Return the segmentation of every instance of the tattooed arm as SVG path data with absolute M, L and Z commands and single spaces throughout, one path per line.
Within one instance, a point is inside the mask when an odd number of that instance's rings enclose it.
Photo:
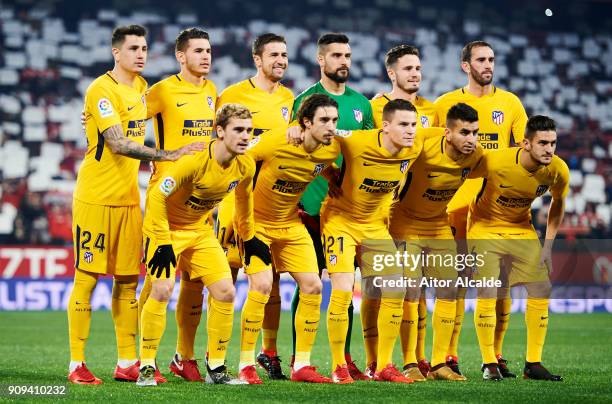
M 143 145 L 131 140 L 124 136 L 121 125 L 113 125 L 104 131 L 102 134 L 107 144 L 113 153 L 132 158 L 147 161 L 175 161 L 184 155 L 188 154 L 192 154 L 205 148 L 206 144 L 202 142 L 193 143 L 175 150 L 159 150 Z

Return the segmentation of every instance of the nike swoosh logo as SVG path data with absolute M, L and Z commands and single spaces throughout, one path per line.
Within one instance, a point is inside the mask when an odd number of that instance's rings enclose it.
M 228 342 L 231 340 L 227 339 L 229 340 L 226 340 L 222 341 L 224 340 L 219 340 L 218 342 L 219 344 L 223 344 Z
M 399 318 L 403 316 L 401 315 L 396 315 L 392 314 L 392 318 Z
M 251 115 L 259 113 L 261 111 L 251 111 Z
M 506 313 L 501 313 L 500 316 L 502 317 L 507 316 L 511 314 L 510 312 Z
M 306 320 L 305 323 L 308 324 L 315 324 L 319 322 L 320 321 L 310 321 Z
M 343 313 L 331 313 L 330 311 L 329 315 L 335 315 L 333 316 L 345 314 Z
M 258 320 L 253 321 L 246 319 L 246 321 L 245 319 L 246 323 L 257 323 L 260 321 Z
M 149 339 L 143 338 L 143 340 L 144 342 L 149 341 L 157 340 L 155 338 Z
M 363 162 L 363 166 L 372 166 L 376 164 L 372 163 Z
M 288 166 L 281 166 L 283 165 L 279 166 L 278 165 L 278 169 L 283 170 L 291 168 Z
M 500 188 L 510 188 L 513 186 L 511 185 L 506 185 L 500 184 Z
M 541 320 L 549 319 L 548 318 L 548 316 L 543 317 L 545 316 L 541 316 Z
M 435 178 L 440 176 L 441 175 L 436 175 L 428 174 L 428 178 Z
M 366 332 L 373 329 L 375 329 L 378 327 L 374 326 L 376 327 L 370 327 L 366 329 L 363 330 L 363 332 Z
M 177 102 L 176 105 L 177 107 L 181 107 L 187 104 L 187 102 L 181 103 Z
M 176 367 L 181 371 L 183 371 L 184 366 L 183 364 L 176 361 L 174 361 Z
M 489 318 L 494 317 L 494 315 L 490 315 L 486 316 L 480 315 L 479 318 Z
M 132 109 L 136 107 L 134 106 L 128 106 L 127 110 L 128 112 L 132 110 Z
M 198 189 L 202 190 L 204 189 L 208 189 L 206 188 L 208 187 L 204 186 L 195 185 L 195 188 Z
M 201 308 L 202 306 L 202 304 L 198 304 L 200 305 L 193 305 L 192 308 L 193 309 Z

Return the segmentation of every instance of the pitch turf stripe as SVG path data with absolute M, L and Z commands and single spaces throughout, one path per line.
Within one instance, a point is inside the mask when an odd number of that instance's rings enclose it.
M 76 245 L 75 264 L 75 268 L 80 269 L 79 267 L 80 251 L 80 241 L 81 229 L 79 225 L 77 225 L 76 228 L 76 239 L 75 241 Z
M 163 118 L 161 113 L 156 114 L 157 122 L 158 133 L 159 143 L 159 148 L 160 150 L 164 150 L 165 141 L 164 134 L 164 127 Z
M 105 141 L 104 142 L 104 137 L 99 131 L 98 133 L 98 142 L 96 146 L 95 160 L 100 162 L 103 153 Z

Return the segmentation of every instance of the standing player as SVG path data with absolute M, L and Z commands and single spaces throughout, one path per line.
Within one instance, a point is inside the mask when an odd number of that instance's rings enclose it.
M 394 99 L 403 99 L 411 102 L 417 110 L 417 128 L 424 128 L 438 126 L 437 117 L 435 111 L 434 104 L 428 100 L 418 95 L 422 74 L 419 50 L 415 46 L 400 45 L 388 50 L 385 59 L 385 66 L 392 85 L 392 91 L 370 101 L 372 108 L 375 125 L 378 129 L 382 127 L 382 110 L 387 103 Z M 371 363 L 376 350 L 377 338 L 375 331 L 379 302 L 379 300 L 362 298 L 361 311 L 362 326 L 364 331 L 364 344 L 366 348 L 366 363 Z M 418 361 L 418 366 L 424 378 L 431 367 L 425 357 L 425 343 L 427 308 L 424 292 L 419 300 L 418 313 L 418 331 L 416 349 L 416 354 Z M 400 333 L 403 349 L 409 346 L 408 335 L 412 322 L 416 323 L 416 319 L 407 319 L 406 306 Z M 409 354 L 404 352 L 405 357 Z M 372 358 L 368 358 L 369 354 Z
M 152 290 L 142 310 L 140 340 L 141 360 L 140 374 L 137 384 L 141 386 L 158 385 L 154 377 L 156 354 L 165 328 L 167 304 L 174 288 L 176 259 L 182 260 L 182 270 L 189 272 L 190 280 L 202 282 L 207 288 L 211 297 L 208 312 L 207 327 L 208 341 L 207 373 L 206 382 L 213 384 L 243 384 L 226 373 L 225 358 L 232 331 L 235 290 L 226 257 L 207 219 L 212 209 L 229 193 L 236 190 L 236 211 L 239 234 L 244 241 L 245 261 L 248 265 L 252 255 L 258 256 L 265 264 L 270 262 L 269 248 L 254 236 L 252 186 L 255 166 L 251 158 L 244 156 L 251 136 L 251 115 L 245 107 L 235 104 L 227 104 L 218 111 L 216 118 L 216 128 L 218 139 L 210 143 L 207 149 L 171 167 L 149 192 L 148 196 L 143 230 L 144 236 L 144 256 L 152 278 Z
M 286 130 L 276 130 L 255 139 L 248 153 L 260 167 L 254 192 L 254 210 L 256 236 L 270 246 L 275 271 L 290 273 L 299 286 L 301 296 L 295 320 L 295 328 L 297 352 L 295 361 L 291 369 L 291 380 L 318 383 L 332 383 L 330 379 L 319 374 L 310 364 L 310 355 L 319 325 L 322 283 L 319 276 L 316 255 L 310 236 L 299 218 L 297 205 L 307 185 L 335 161 L 340 153 L 340 146 L 334 139 L 338 115 L 336 102 L 324 94 L 313 94 L 305 99 L 297 113 L 299 123 L 304 132 L 304 142 L 298 148 L 286 143 Z M 251 384 L 262 384 L 255 370 L 254 351 L 264 315 L 264 310 L 272 285 L 272 268 L 256 259 L 245 269 L 249 279 L 249 291 L 242 313 L 242 324 L 240 366 L 240 378 Z
M 145 66 L 147 54 L 146 31 L 141 25 L 117 27 L 112 33 L 112 52 L 115 63 L 113 70 L 97 78 L 88 88 L 85 97 L 85 120 L 88 149 L 78 174 L 73 204 L 73 231 L 75 255 L 75 277 L 68 308 L 70 350 L 69 381 L 80 384 L 101 384 L 101 380 L 93 375 L 85 366 L 85 347 L 89 334 L 91 318 L 90 300 L 99 275 L 110 274 L 114 277 L 112 297 L 112 313 L 117 341 L 118 360 L 114 375 L 117 380 L 133 380 L 130 369 L 137 364 L 136 337 L 138 325 L 138 307 L 136 297 L 136 288 L 140 271 L 139 256 L 142 222 L 137 181 L 139 161 L 173 161 L 194 150 L 203 148 L 201 144 L 184 147 L 178 150 L 157 150 L 144 146 L 146 109 L 145 100 L 146 82 L 140 75 Z
M 321 222 L 327 266 L 332 285 L 332 289 L 327 317 L 328 331 L 332 361 L 332 378 L 335 383 L 352 383 L 353 379 L 349 373 L 344 354 L 344 348 L 349 320 L 347 310 L 352 299 L 355 274 L 354 262 L 359 250 L 363 250 L 367 240 L 383 240 L 383 248 L 394 251 L 395 246 L 387 228 L 387 220 L 394 193 L 398 192 L 409 168 L 422 150 L 423 142 L 421 137 L 416 137 L 416 110 L 410 102 L 396 98 L 385 106 L 383 112 L 384 128 L 363 131 L 341 132 L 339 138 L 344 159 L 337 183 L 340 196 L 326 199 L 322 209 Z M 377 354 L 378 363 L 373 380 L 406 383 L 412 383 L 412 379 L 406 378 L 392 364 L 392 354 L 401 323 L 404 291 L 398 296 L 390 296 L 383 291 L 377 323 L 379 338 Z M 359 253 L 363 269 L 368 267 L 365 256 Z
M 519 99 L 513 94 L 498 88 L 492 84 L 495 58 L 492 47 L 484 41 L 469 42 L 463 49 L 461 56 L 461 66 L 468 79 L 467 86 L 447 93 L 438 98 L 435 103 L 438 122 L 443 122 L 450 107 L 459 102 L 465 103 L 477 110 L 479 118 L 479 142 L 485 151 L 501 150 L 522 141 L 527 119 L 526 113 Z M 476 196 L 483 180 L 468 180 L 459 190 L 448 205 L 449 220 L 460 250 L 465 250 L 467 214 L 469 203 Z M 509 296 L 509 288 L 502 288 L 500 292 L 500 298 L 497 304 L 497 320 L 495 338 L 495 348 L 503 377 L 515 377 L 509 370 L 502 356 L 502 343 L 508 325 L 511 303 Z M 460 374 L 458 363 L 458 353 L 457 349 L 465 308 L 464 298 L 466 289 L 462 288 L 458 293 L 455 326 L 446 362 L 455 372 Z
M 253 113 L 253 136 L 265 135 L 268 131 L 279 129 L 286 130 L 291 116 L 294 97 L 292 92 L 280 83 L 288 67 L 287 47 L 284 37 L 271 33 L 267 33 L 256 37 L 252 47 L 252 55 L 257 71 L 255 76 L 230 86 L 221 93 L 218 103 L 218 108 L 227 103 L 237 103 L 245 106 Z M 282 372 L 276 346 L 277 331 L 279 327 L 281 304 L 279 289 L 279 277 L 275 272 L 273 286 L 264 316 L 262 349 L 257 359 L 259 364 L 267 371 L 270 378 L 283 380 L 287 377 Z M 233 196 L 220 203 L 217 227 L 217 235 L 228 256 L 229 263 L 235 277 L 242 263 L 236 246 L 232 224 L 233 216 Z
M 351 62 L 351 50 L 349 44 L 349 39 L 346 35 L 337 33 L 326 33 L 321 36 L 317 42 L 318 50 L 317 60 L 319 64 L 321 73 L 321 80 L 303 92 L 296 98 L 293 108 L 294 112 L 298 110 L 300 105 L 307 96 L 317 93 L 324 94 L 330 97 L 338 103 L 339 118 L 337 127 L 341 130 L 353 130 L 370 129 L 374 127 L 371 108 L 368 99 L 345 84 L 349 77 Z M 328 191 L 328 183 L 322 178 L 316 178 L 307 188 L 302 200 L 303 210 L 302 219 L 310 232 L 317 254 L 320 272 L 326 266 L 320 238 L 319 215 L 321 204 Z M 357 367 L 352 360 L 350 353 L 350 345 L 352 330 L 353 308 L 352 301 L 347 309 L 349 313 L 349 325 L 346 338 L 346 360 L 351 374 L 355 379 L 362 380 L 368 379 Z M 299 291 L 296 290 L 292 303 L 292 318 L 294 323 L 299 300 Z M 293 338 L 293 355 L 296 355 L 296 337 L 294 333 Z M 336 163 L 341 165 L 341 158 Z
M 175 41 L 175 55 L 181 67 L 180 72 L 161 81 L 152 86 L 146 96 L 148 117 L 153 117 L 157 145 L 159 149 L 173 148 L 199 141 L 209 142 L 213 129 L 217 92 L 214 83 L 207 78 L 211 65 L 211 47 L 208 33 L 198 28 L 190 28 L 180 32 Z M 169 367 L 172 372 L 188 381 L 202 381 L 197 362 L 194 358 L 194 342 L 201 315 L 203 299 L 203 284 L 199 282 L 190 282 L 188 272 L 182 272 L 183 261 L 179 260 L 177 270 L 181 272 L 181 284 L 176 310 L 176 319 L 178 332 L 176 353 Z M 162 162 L 154 164 L 147 194 L 151 190 L 173 163 Z M 151 287 L 151 279 L 147 276 L 139 297 L 139 307 L 141 311 L 150 293 Z M 132 374 L 135 381 L 138 377 L 138 367 Z
M 509 286 L 524 285 L 528 295 L 525 316 L 527 331 L 527 346 L 524 378 L 540 380 L 561 381 L 561 377 L 550 373 L 540 362 L 548 326 L 548 308 L 551 289 L 549 273 L 552 269 L 552 246 L 564 214 L 564 199 L 568 192 L 569 170 L 564 161 L 555 155 L 557 137 L 555 122 L 546 116 L 532 116 L 527 123 L 523 147 L 515 147 L 486 154 L 472 174 L 485 178 L 480 192 L 470 205 L 470 212 L 468 228 L 468 242 L 475 253 L 485 254 L 485 263 L 474 276 L 474 281 L 499 278 L 501 261 L 511 261 L 508 277 Z M 500 380 L 504 377 L 500 370 L 494 345 L 496 316 L 496 287 L 478 287 L 478 296 L 474 317 L 475 325 L 483 361 L 483 379 L 488 380 Z M 531 221 L 531 205 L 534 200 L 550 190 L 552 200 L 548 213 L 547 226 L 543 249 Z
M 408 172 L 408 178 L 399 196 L 399 201 L 392 209 L 390 219 L 390 232 L 394 239 L 407 243 L 406 249 L 414 256 L 420 256 L 422 250 L 433 257 L 457 253 L 446 213 L 448 203 L 484 154 L 478 143 L 478 113 L 471 107 L 460 102 L 449 109 L 446 120 L 446 128 L 436 128 L 422 129 L 426 137 L 422 153 Z M 431 265 L 424 265 L 409 273 L 409 277 L 419 280 L 423 276 L 429 278 L 450 280 L 454 286 L 437 287 L 432 323 L 433 332 L 432 367 L 427 377 L 433 379 L 460 381 L 466 378 L 453 372 L 446 364 L 445 360 L 453 330 L 455 315 L 457 270 L 453 267 L 446 267 L 434 260 Z M 417 357 L 415 351 L 420 288 L 407 288 L 402 325 L 402 345 L 404 357 L 404 375 L 416 381 L 425 380 L 417 365 Z

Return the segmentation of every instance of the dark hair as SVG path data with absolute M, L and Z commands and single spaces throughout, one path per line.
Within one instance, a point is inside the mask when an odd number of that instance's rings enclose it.
M 393 65 L 402 57 L 406 55 L 414 55 L 420 58 L 420 54 L 418 48 L 408 45 L 400 45 L 390 49 L 386 54 L 385 59 L 385 66 L 388 68 Z
M 472 51 L 474 48 L 483 47 L 488 47 L 492 49 L 493 49 L 491 45 L 485 41 L 479 40 L 478 41 L 474 41 L 470 42 L 463 47 L 461 54 L 461 61 L 464 62 L 468 62 L 468 64 L 471 60 L 472 55 Z
M 253 43 L 252 48 L 252 54 L 260 56 L 263 54 L 264 46 L 270 43 L 277 42 L 286 43 L 285 37 L 272 33 L 266 33 L 261 35 L 257 36 Z
M 317 45 L 319 52 L 322 51 L 322 48 L 328 45 L 335 43 L 347 44 L 349 43 L 349 39 L 347 35 L 340 33 L 325 33 L 320 36 L 317 42 Z
M 464 103 L 457 103 L 450 108 L 447 113 L 446 118 L 446 126 L 450 127 L 458 120 L 472 123 L 478 121 L 478 112 L 472 107 Z
M 124 42 L 126 36 L 131 35 L 142 37 L 146 36 L 147 30 L 143 26 L 139 25 L 129 25 L 127 26 L 123 26 L 117 27 L 113 30 L 111 44 L 113 48 L 119 48 Z
M 383 108 L 383 121 L 391 121 L 395 112 L 399 110 L 410 111 L 417 113 L 417 111 L 413 104 L 409 101 L 402 99 L 395 99 L 388 102 Z
M 333 107 L 338 109 L 338 103 L 333 99 L 325 94 L 315 93 L 305 98 L 302 102 L 297 112 L 297 118 L 300 125 L 303 129 L 305 128 L 304 119 L 307 119 L 311 122 L 313 122 L 316 111 L 319 107 Z
M 201 29 L 196 27 L 192 27 L 184 30 L 180 32 L 175 41 L 175 51 L 184 51 L 187 47 L 190 39 L 204 39 L 209 40 L 209 34 L 205 31 Z
M 533 139 L 537 131 L 556 131 L 556 125 L 555 121 L 551 118 L 547 116 L 540 115 L 536 115 L 529 118 L 526 125 L 525 135 L 524 135 L 526 139 L 531 140 Z

